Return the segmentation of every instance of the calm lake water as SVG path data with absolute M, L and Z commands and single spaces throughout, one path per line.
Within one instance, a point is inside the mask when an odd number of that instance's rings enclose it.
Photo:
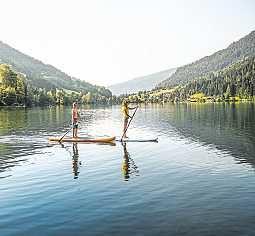
M 48 137 L 63 135 L 70 125 L 70 108 L 65 107 L 24 109 L 0 108 L 0 235 L 6 236 L 13 235 L 55 235 L 197 235 L 254 235 L 255 229 L 255 105 L 247 104 L 176 104 L 141 106 L 130 128 L 129 137 L 142 137 L 146 138 L 159 137 L 159 143 L 128 143 L 124 146 L 117 142 L 115 146 L 91 144 L 52 144 L 47 141 Z M 120 110 L 118 106 L 112 107 L 82 107 L 81 136 L 90 136 L 119 135 L 122 123 Z

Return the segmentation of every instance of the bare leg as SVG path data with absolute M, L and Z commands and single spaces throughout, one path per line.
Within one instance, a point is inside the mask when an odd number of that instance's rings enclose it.
M 73 139 L 75 136 L 75 128 L 73 128 Z
M 124 135 L 123 138 L 128 138 L 125 132 L 125 135 L 124 133 L 126 130 L 128 122 L 128 119 L 124 119 L 124 123 L 123 134 Z

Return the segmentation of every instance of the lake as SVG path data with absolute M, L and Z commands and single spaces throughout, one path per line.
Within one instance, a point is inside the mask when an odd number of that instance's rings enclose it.
M 61 136 L 69 129 L 71 108 L 67 107 L 39 108 L 28 109 L 18 108 L 0 108 L 0 234 L 4 236 L 17 235 L 62 235 L 224 235 L 254 235 L 255 229 L 255 168 L 255 107 L 253 103 L 233 104 L 222 103 L 220 104 L 185 104 L 143 105 L 139 108 L 128 132 L 128 136 L 145 138 L 158 137 L 159 143 L 131 143 L 111 145 L 85 144 L 61 144 L 47 142 L 48 136 Z M 80 136 L 104 136 L 119 135 L 122 124 L 120 106 L 104 107 L 88 107 L 81 108 Z

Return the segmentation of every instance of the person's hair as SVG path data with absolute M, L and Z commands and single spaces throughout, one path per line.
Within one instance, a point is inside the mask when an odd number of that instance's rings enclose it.
M 123 101 L 122 104 L 123 108 L 125 106 L 127 106 L 127 105 L 126 101 Z
M 128 105 L 129 101 L 126 99 L 123 100 L 123 105 L 126 105 L 124 106 Z
M 78 105 L 77 104 L 75 101 L 72 106 L 74 107 Z

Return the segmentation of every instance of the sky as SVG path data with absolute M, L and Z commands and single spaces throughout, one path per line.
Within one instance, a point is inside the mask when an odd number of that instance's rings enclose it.
M 0 40 L 21 51 L 33 57 L 58 68 L 70 75 L 94 84 L 106 86 L 153 73 L 187 64 L 226 47 L 231 43 L 246 35 L 255 29 L 255 1 L 250 0 L 150 0 L 37 0 L 9 0 L 0 2 L 1 9 L 0 16 Z

